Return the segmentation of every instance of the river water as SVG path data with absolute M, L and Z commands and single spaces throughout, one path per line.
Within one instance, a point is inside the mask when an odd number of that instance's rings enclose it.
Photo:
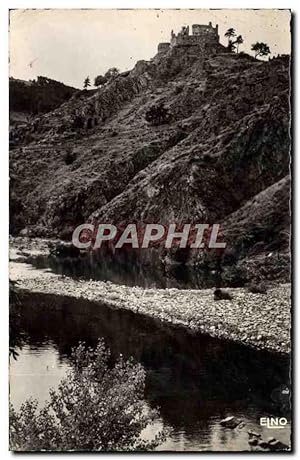
M 102 336 L 116 358 L 121 353 L 126 357 L 132 356 L 145 367 L 146 376 L 145 404 L 160 408 L 160 417 L 146 435 L 150 435 L 163 425 L 170 429 L 170 436 L 158 450 L 213 451 L 249 450 L 247 431 L 251 429 L 262 434 L 266 438 L 273 436 L 289 445 L 290 425 L 277 431 L 258 426 L 260 417 L 276 416 L 291 417 L 285 399 L 278 390 L 289 384 L 289 359 L 283 356 L 252 350 L 246 347 L 190 333 L 181 328 L 172 327 L 155 320 L 128 311 L 116 310 L 91 302 L 66 297 L 41 294 L 27 294 L 22 297 L 21 314 L 18 324 L 18 333 L 22 338 L 17 349 L 19 355 L 16 360 L 11 359 L 10 374 L 10 399 L 17 410 L 27 397 L 37 398 L 41 408 L 51 387 L 55 388 L 71 366 L 70 356 L 71 348 L 82 341 L 94 346 Z M 220 420 L 232 414 L 246 423 L 245 428 L 227 429 L 220 426 Z
M 155 253 L 151 254 L 150 259 L 147 264 L 141 262 L 139 255 L 135 252 L 129 253 L 126 252 L 117 257 L 104 256 L 100 253 L 93 253 L 82 255 L 79 257 L 66 257 L 62 258 L 51 255 L 49 256 L 42 255 L 31 257 L 27 257 L 26 261 L 31 263 L 35 268 L 42 269 L 48 269 L 52 272 L 64 276 L 69 276 L 74 278 L 100 280 L 128 286 L 140 286 L 146 288 L 157 288 L 161 289 L 170 288 L 186 289 L 209 288 L 214 286 L 216 280 L 214 275 L 209 269 L 202 273 L 200 277 L 198 272 L 187 266 L 175 263 L 168 266 L 163 265 Z

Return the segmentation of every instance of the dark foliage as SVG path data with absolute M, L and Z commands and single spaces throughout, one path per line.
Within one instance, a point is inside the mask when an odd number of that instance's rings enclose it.
M 146 121 L 152 125 L 155 126 L 161 125 L 167 123 L 171 120 L 171 115 L 169 112 L 169 110 L 165 107 L 163 103 L 159 103 L 150 107 L 146 112 L 145 117 Z
M 66 450 L 89 451 L 112 451 L 153 450 L 163 439 L 163 433 L 159 433 L 152 441 L 146 441 L 141 438 L 141 431 L 148 426 L 158 414 L 155 410 L 146 408 L 143 400 L 145 384 L 145 372 L 142 366 L 130 360 L 126 361 L 120 356 L 118 361 L 111 367 L 110 362 L 110 352 L 100 339 L 96 349 L 88 348 L 82 343 L 72 351 L 73 368 L 61 382 L 57 390 L 50 390 L 50 399 L 40 411 L 37 406 L 38 402 L 31 399 L 24 402 L 18 412 L 11 406 L 10 411 L 10 445 L 13 450 L 29 451 L 50 450 L 59 451 Z
M 104 78 L 108 81 L 114 79 L 118 76 L 119 76 L 119 70 L 115 67 L 111 67 L 113 68 L 107 69 L 109 70 L 105 73 Z
M 60 82 L 43 77 L 38 77 L 36 81 L 28 82 L 11 78 L 9 79 L 9 85 L 10 111 L 25 112 L 35 115 L 41 113 L 45 113 L 55 109 L 70 98 L 76 91 L 76 89 L 65 85 Z
M 72 151 L 69 151 L 69 150 L 65 153 L 64 157 L 64 161 L 66 165 L 71 165 L 76 159 L 76 153 Z
M 103 85 L 104 84 L 108 81 L 107 78 L 101 75 L 97 75 L 99 76 L 95 77 L 94 82 L 94 86 L 98 87 Z

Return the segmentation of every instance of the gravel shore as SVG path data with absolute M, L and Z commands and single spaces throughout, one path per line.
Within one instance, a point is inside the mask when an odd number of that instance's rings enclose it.
M 197 290 L 157 289 L 144 289 L 140 287 L 131 287 L 100 281 L 78 281 L 68 277 L 63 278 L 43 270 L 37 270 L 26 264 L 10 261 L 10 278 L 18 281 L 19 288 L 32 292 L 60 295 L 84 299 L 105 304 L 111 307 L 126 309 L 158 319 L 162 321 L 187 328 L 196 333 L 204 333 L 214 337 L 230 340 L 256 348 L 282 353 L 290 352 L 291 298 L 291 288 L 289 284 L 282 284 L 269 290 L 267 294 L 253 294 L 242 288 L 226 289 L 233 296 L 233 300 L 227 300 L 213 301 L 213 289 Z

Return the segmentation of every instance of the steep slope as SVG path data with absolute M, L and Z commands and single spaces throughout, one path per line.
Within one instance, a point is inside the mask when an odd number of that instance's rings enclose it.
M 290 176 L 288 175 L 282 179 L 261 192 L 236 211 L 225 218 L 222 224 L 227 244 L 227 248 L 224 254 L 223 262 L 224 268 L 237 264 L 239 268 L 239 276 L 244 276 L 245 280 L 249 279 L 258 281 L 264 279 L 277 280 L 290 282 L 290 228 L 291 222 L 290 185 Z M 233 276 L 229 269 L 229 278 Z
M 203 57 L 179 47 L 171 50 L 164 56 L 157 55 L 151 62 L 139 61 L 132 71 L 121 75 L 115 80 L 96 91 L 75 96 L 54 111 L 36 119 L 36 128 L 28 137 L 18 131 L 19 145 L 11 151 L 12 205 L 11 232 L 44 236 L 57 236 L 69 238 L 75 226 L 87 220 L 120 223 L 133 221 L 158 222 L 226 222 L 226 216 L 235 212 L 249 200 L 284 177 L 289 173 L 289 59 L 280 57 L 267 62 L 257 61 L 249 56 L 224 53 Z M 146 120 L 149 109 L 163 107 L 168 115 L 166 119 L 154 124 Z

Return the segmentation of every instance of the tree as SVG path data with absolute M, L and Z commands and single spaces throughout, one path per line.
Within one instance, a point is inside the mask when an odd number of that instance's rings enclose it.
M 103 77 L 105 76 L 99 75 L 95 78 L 94 82 L 94 86 L 98 87 L 101 86 L 107 82 L 107 78 Z
M 234 40 L 234 44 L 238 45 L 236 46 L 237 50 L 237 54 L 239 51 L 239 45 L 243 43 L 244 41 L 241 35 L 238 35 L 235 41 Z
M 228 47 L 229 51 L 233 52 L 236 48 L 238 54 L 239 45 L 243 43 L 244 40 L 243 39 L 241 35 L 236 36 L 236 32 L 234 28 L 229 28 L 224 35 L 228 38 Z M 236 37 L 235 41 L 231 39 L 234 37 Z
M 228 38 L 228 47 L 230 47 L 230 45 L 232 42 L 231 38 L 236 36 L 236 32 L 234 28 L 230 28 L 225 32 L 224 36 Z
M 255 58 L 257 58 L 257 56 L 266 56 L 271 53 L 269 46 L 265 43 L 261 42 L 257 42 L 254 44 L 252 44 L 251 50 L 255 52 Z
M 115 67 L 113 67 L 109 69 L 108 70 L 105 74 L 104 76 L 107 80 L 111 80 L 116 78 L 119 74 L 119 70 Z
M 91 86 L 89 75 L 84 81 L 84 83 L 83 88 L 86 89 L 90 86 Z
M 144 397 L 145 379 L 145 372 L 142 366 L 131 359 L 126 361 L 120 356 L 117 362 L 112 366 L 110 352 L 105 346 L 103 340 L 99 340 L 98 344 L 95 349 L 87 347 L 82 343 L 72 351 L 73 368 L 60 383 L 57 390 L 50 389 L 50 398 L 42 409 L 38 410 L 38 402 L 31 399 L 22 404 L 18 413 L 11 404 L 10 411 L 10 445 L 13 450 L 31 451 L 44 450 L 122 451 L 137 450 L 152 450 L 164 440 L 166 432 L 160 432 L 150 441 L 143 440 L 140 435 L 142 430 L 151 423 L 159 415 L 155 409 L 145 409 Z

